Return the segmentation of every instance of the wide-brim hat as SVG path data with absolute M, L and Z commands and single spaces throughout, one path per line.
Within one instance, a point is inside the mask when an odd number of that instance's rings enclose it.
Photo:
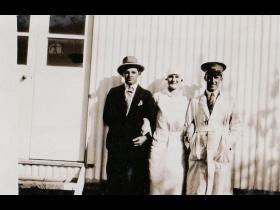
M 201 70 L 207 73 L 217 74 L 221 74 L 226 69 L 226 65 L 224 63 L 218 62 L 207 62 L 201 65 Z
M 137 58 L 133 56 L 127 56 L 123 58 L 123 64 L 119 66 L 117 70 L 120 75 L 122 75 L 125 70 L 129 68 L 137 68 L 139 72 L 143 72 L 144 70 L 144 66 L 138 63 Z

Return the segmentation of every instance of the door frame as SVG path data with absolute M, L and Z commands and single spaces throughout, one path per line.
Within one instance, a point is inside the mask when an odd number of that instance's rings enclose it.
M 28 130 L 28 155 L 25 151 L 22 160 L 31 159 L 38 159 L 36 158 L 31 158 L 31 142 L 32 128 L 33 122 L 32 122 L 34 99 L 34 91 L 35 87 L 34 84 L 35 82 L 33 78 L 36 73 L 36 67 L 40 66 L 42 61 L 38 60 L 39 56 L 47 58 L 45 54 L 38 55 L 37 51 L 39 44 L 38 33 L 41 33 L 41 28 L 38 29 L 38 24 L 41 24 L 40 18 L 48 18 L 49 20 L 49 15 L 42 16 L 38 15 L 30 15 L 30 25 L 28 46 L 27 65 L 17 65 L 17 70 L 20 76 L 22 70 L 24 70 L 26 74 L 28 70 L 27 78 L 31 80 L 32 91 L 31 96 L 30 101 L 31 108 L 31 115 L 29 119 L 30 126 L 30 130 Z M 87 143 L 86 134 L 87 125 L 88 107 L 88 96 L 90 84 L 91 61 L 92 57 L 92 45 L 93 35 L 94 15 L 86 15 L 85 28 L 84 40 L 84 44 L 83 55 L 84 53 L 83 61 L 83 65 L 82 69 L 85 71 L 84 76 L 82 108 L 82 113 L 80 139 L 80 143 L 79 156 L 83 156 L 82 160 L 73 162 L 85 162 L 86 160 Z M 49 27 L 49 23 L 43 27 Z M 47 45 L 45 49 L 42 50 L 47 50 Z M 52 160 L 51 158 L 47 160 Z M 27 143 L 27 140 L 24 141 Z M 71 37 L 71 35 L 68 36 Z M 21 141 L 21 139 L 18 140 Z

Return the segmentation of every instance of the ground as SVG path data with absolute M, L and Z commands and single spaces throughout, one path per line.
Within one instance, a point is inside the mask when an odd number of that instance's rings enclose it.
M 23 189 L 20 188 L 19 193 L 21 195 L 73 195 L 73 191 L 53 190 L 47 190 L 35 188 Z M 87 184 L 84 189 L 83 194 L 84 195 L 105 195 L 107 194 L 106 189 L 106 184 L 104 183 L 97 183 L 93 184 Z M 280 195 L 280 192 L 275 192 L 256 190 L 246 190 L 234 189 L 233 192 L 234 195 Z

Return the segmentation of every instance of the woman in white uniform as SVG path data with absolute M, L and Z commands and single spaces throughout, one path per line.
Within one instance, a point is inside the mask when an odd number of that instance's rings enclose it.
M 149 162 L 150 176 L 150 194 L 155 195 L 163 195 L 167 194 L 172 195 L 178 195 L 182 194 L 184 180 L 185 168 L 183 133 L 186 113 L 188 105 L 188 101 L 187 97 L 183 96 L 182 89 L 182 82 L 183 80 L 178 68 L 170 70 L 166 79 L 168 84 L 168 86 L 161 91 L 154 94 L 154 98 L 158 106 L 157 121 L 156 129 L 153 136 L 153 141 L 151 149 L 151 154 Z

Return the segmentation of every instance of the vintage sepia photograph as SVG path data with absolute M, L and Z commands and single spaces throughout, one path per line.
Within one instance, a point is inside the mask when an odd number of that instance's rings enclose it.
M 280 15 L 0 15 L 0 64 L 1 126 L 0 145 L 0 195 L 6 195 L 204 195 L 280 195 L 280 189 L 280 30 Z

